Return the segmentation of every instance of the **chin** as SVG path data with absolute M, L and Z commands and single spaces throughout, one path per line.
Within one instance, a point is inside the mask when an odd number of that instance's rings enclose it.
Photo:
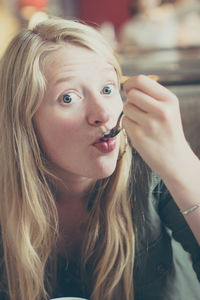
M 94 173 L 97 173 L 92 176 L 96 178 L 97 179 L 101 179 L 106 178 L 112 175 L 114 172 L 116 168 L 116 162 L 114 163 L 110 163 L 109 165 L 105 164 L 102 166 L 97 167 L 95 168 L 96 172 Z

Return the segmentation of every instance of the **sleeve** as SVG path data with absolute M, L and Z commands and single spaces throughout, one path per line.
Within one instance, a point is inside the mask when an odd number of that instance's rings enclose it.
M 161 219 L 165 226 L 171 230 L 173 238 L 181 244 L 185 251 L 187 251 L 191 256 L 193 267 L 197 275 L 199 282 L 200 280 L 200 247 L 197 242 L 190 228 L 184 218 L 175 202 L 166 187 L 162 181 L 156 186 L 153 192 L 154 196 L 158 201 L 158 212 Z

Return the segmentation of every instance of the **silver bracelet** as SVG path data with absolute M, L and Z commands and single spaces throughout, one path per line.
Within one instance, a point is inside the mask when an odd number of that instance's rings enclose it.
M 192 212 L 198 208 L 199 206 L 200 208 L 200 202 L 196 204 L 190 208 L 186 210 L 180 212 L 184 215 L 186 215 Z

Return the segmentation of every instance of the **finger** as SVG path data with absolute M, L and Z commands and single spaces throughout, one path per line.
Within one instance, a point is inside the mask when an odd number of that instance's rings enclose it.
M 135 77 L 132 77 L 124 83 L 124 90 L 126 94 L 128 94 L 130 90 L 134 88 L 139 90 L 148 95 L 156 99 L 156 100 L 165 101 L 171 98 L 175 97 L 176 96 L 172 93 L 166 88 L 154 80 L 144 75 L 139 75 Z
M 138 124 L 144 124 L 146 119 L 147 119 L 147 113 L 139 109 L 135 106 L 131 104 L 126 104 L 128 105 L 125 105 L 123 110 L 124 112 L 123 120 L 127 118 L 128 119 Z
M 122 122 L 122 126 L 126 131 L 130 131 L 131 133 L 135 132 L 135 128 L 139 128 L 139 124 L 135 121 L 127 117 L 128 116 L 123 116 Z
M 128 96 L 127 99 L 126 103 L 124 106 L 129 103 L 134 105 L 140 109 L 141 110 L 149 113 L 153 113 L 160 109 L 160 102 L 149 96 L 150 95 L 145 94 L 139 90 L 135 89 L 131 89 L 127 96 Z
M 141 138 L 143 134 L 143 130 L 142 130 L 141 126 L 140 126 L 135 122 L 126 117 L 124 117 L 122 121 L 122 125 L 123 127 L 126 131 L 131 141 L 132 146 L 134 146 L 133 143 L 135 143 L 137 138 Z

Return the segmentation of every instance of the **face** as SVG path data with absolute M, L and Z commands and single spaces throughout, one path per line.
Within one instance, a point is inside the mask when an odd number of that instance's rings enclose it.
M 41 145 L 52 164 L 53 171 L 58 177 L 61 172 L 66 178 L 71 177 L 80 178 L 85 177 L 97 179 L 103 178 L 112 174 L 115 168 L 119 150 L 119 146 L 120 136 L 104 141 L 100 140 L 104 133 L 115 126 L 123 105 L 118 88 L 118 81 L 116 73 L 112 65 L 107 62 L 106 59 L 83 47 L 69 44 L 50 54 L 46 60 L 45 74 L 47 81 L 47 87 L 45 96 L 40 106 L 35 115 L 35 122 Z

